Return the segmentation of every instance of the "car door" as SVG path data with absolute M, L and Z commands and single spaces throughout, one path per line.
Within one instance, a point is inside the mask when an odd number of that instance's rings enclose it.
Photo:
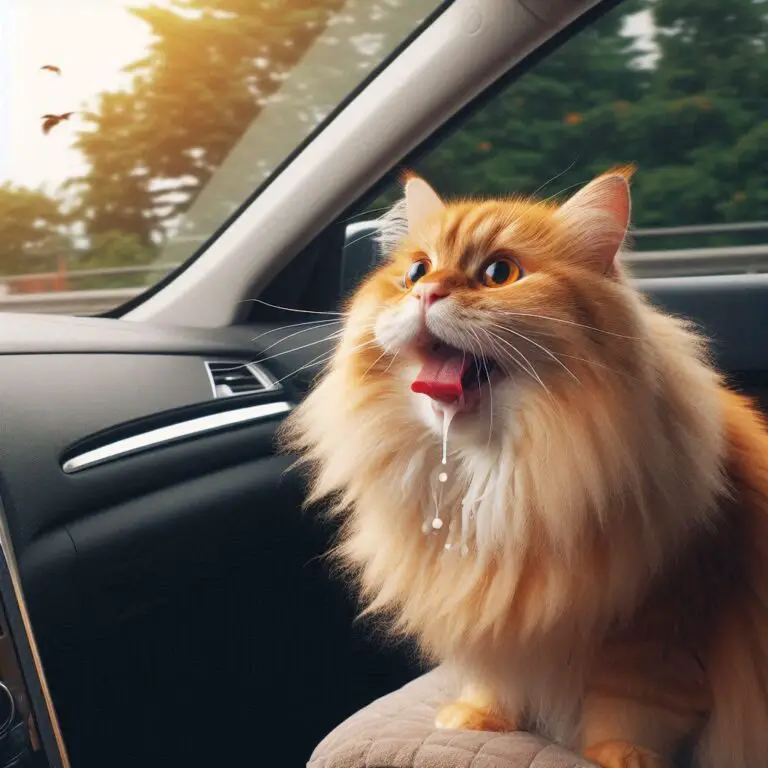
M 3 395 L 0 489 L 47 675 L 74 765 L 302 764 L 320 736 L 358 707 L 415 675 L 422 666 L 408 645 L 384 642 L 373 626 L 355 623 L 356 603 L 324 557 L 336 533 L 315 508 L 302 511 L 304 479 L 274 447 L 281 419 L 305 394 L 332 352 L 347 295 L 377 261 L 372 220 L 395 199 L 402 168 L 416 168 L 445 195 L 561 193 L 611 165 L 637 160 L 635 221 L 638 252 L 626 260 L 651 299 L 700 323 L 713 338 L 718 363 L 737 386 L 767 396 L 768 354 L 763 350 L 765 197 L 760 194 L 760 129 L 766 119 L 757 84 L 737 77 L 751 38 L 765 34 L 754 1 L 739 0 L 739 25 L 672 12 L 661 0 L 645 11 L 636 4 L 465 2 L 458 0 L 385 16 L 389 35 L 359 77 L 334 84 L 327 103 L 301 102 L 318 121 L 291 127 L 285 100 L 238 123 L 242 139 L 216 149 L 219 169 L 194 195 L 183 222 L 153 260 L 145 261 L 150 242 L 136 242 L 136 221 L 97 201 L 81 215 L 125 228 L 96 233 L 77 270 L 41 272 L 45 291 L 25 273 L 9 275 L 10 294 L 0 299 L 0 379 Z M 689 49 L 668 51 L 654 38 L 683 41 L 694 22 L 698 40 L 721 40 L 702 78 L 690 80 Z M 116 156 L 97 142 L 88 145 L 96 170 L 107 172 L 124 158 L 137 135 L 115 133 Z M 285 78 L 301 94 L 335 70 L 325 55 L 338 41 L 303 62 L 314 80 Z M 335 24 L 350 24 L 346 41 L 368 33 L 367 6 L 351 3 Z M 154 103 L 146 93 L 141 115 L 159 132 Z M 196 76 L 215 91 L 224 80 L 207 81 L 202 69 L 219 65 L 205 57 Z M 217 135 L 222 126 L 198 115 L 189 122 Z M 124 202 L 123 189 L 108 185 L 101 190 Z M 174 67 L 192 66 L 161 47 Z M 212 48 L 221 52 L 237 37 L 225 37 Z

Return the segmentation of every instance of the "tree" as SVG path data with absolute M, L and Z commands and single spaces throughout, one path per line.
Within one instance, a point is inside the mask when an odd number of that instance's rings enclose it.
M 81 134 L 77 145 L 91 166 L 87 174 L 74 182 L 80 193 L 80 213 L 91 232 L 115 230 L 135 233 L 144 247 L 161 239 L 168 224 L 178 220 L 248 127 L 285 80 L 289 72 L 329 23 L 343 23 L 345 14 L 333 15 L 348 4 L 340 0 L 172 0 L 171 4 L 132 10 L 153 29 L 154 42 L 149 55 L 129 68 L 135 74 L 130 89 L 101 95 L 96 111 L 86 116 L 93 126 Z M 370 4 L 370 13 L 394 16 L 402 0 L 387 0 Z M 295 105 L 314 125 L 318 116 L 312 113 L 312 90 L 307 90 L 304 103 Z
M 65 229 L 66 218 L 62 212 L 58 202 L 43 192 L 5 183 L 0 188 L 0 272 L 5 275 L 51 271 L 56 271 L 58 256 L 67 256 L 72 247 L 72 241 Z
M 632 142 L 643 172 L 638 176 L 636 198 L 640 222 L 648 224 L 691 224 L 768 218 L 768 200 L 764 180 L 768 174 L 768 110 L 765 86 L 768 78 L 768 4 L 763 0 L 651 0 L 660 55 L 647 95 L 632 111 Z M 730 235 L 725 241 L 732 244 L 737 241 Z
M 155 247 L 143 245 L 137 235 L 114 230 L 92 234 L 88 247 L 81 250 L 68 262 L 72 270 L 101 269 L 113 267 L 119 268 L 142 267 L 150 264 L 157 258 L 157 251 Z M 119 272 L 77 278 L 75 285 L 78 290 L 132 287 L 142 283 L 147 272 Z M 159 275 L 150 273 L 152 279 L 146 282 L 155 282 Z
M 634 181 L 634 223 L 640 226 L 697 224 L 768 218 L 768 99 L 764 96 L 768 74 L 768 3 L 763 0 L 648 0 L 656 34 L 657 54 L 652 66 L 641 66 L 641 55 L 623 28 L 626 18 L 643 6 L 624 4 L 570 41 L 509 87 L 420 163 L 417 169 L 448 195 L 502 195 L 533 192 L 550 181 L 540 194 L 569 190 L 612 166 L 634 162 L 640 167 Z M 654 240 L 649 246 L 660 247 L 663 241 Z M 730 234 L 725 243 L 740 241 Z
M 626 105 L 640 98 L 647 85 L 648 73 L 637 65 L 642 54 L 623 30 L 626 18 L 643 7 L 637 2 L 628 2 L 580 33 L 497 96 L 494 102 L 477 113 L 454 135 L 428 156 L 418 169 L 444 193 L 463 195 L 473 194 L 506 195 L 513 193 L 532 193 L 556 177 L 555 191 L 585 181 L 591 173 L 621 161 L 603 128 L 599 142 L 586 126 L 593 111 L 599 111 L 611 126 L 621 120 Z

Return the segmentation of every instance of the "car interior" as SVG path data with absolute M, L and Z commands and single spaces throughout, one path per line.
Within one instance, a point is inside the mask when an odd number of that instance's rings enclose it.
M 0 452 L 0 496 L 45 672 L 72 766 L 79 768 L 167 765 L 303 765 L 323 736 L 356 710 L 420 675 L 426 668 L 413 646 L 387 637 L 374 622 L 356 620 L 358 606 L 350 586 L 326 557 L 337 531 L 319 508 L 304 506 L 305 478 L 275 441 L 281 420 L 301 401 L 331 354 L 348 295 L 378 261 L 375 210 L 395 199 L 403 168 L 429 169 L 429 157 L 536 69 L 621 6 L 612 0 L 458 0 L 428 3 L 395 34 L 390 51 L 258 184 L 251 179 L 238 207 L 196 245 L 194 254 L 140 294 L 99 315 L 0 313 L 0 372 L 3 412 Z M 657 269 L 642 253 L 655 247 L 653 231 L 635 233 L 642 248 L 625 259 L 649 300 L 700 325 L 712 339 L 716 362 L 731 382 L 768 405 L 768 348 L 760 342 L 768 321 L 768 274 L 723 270 L 714 256 L 661 258 Z M 209 182 L 210 189 L 244 159 L 233 153 Z

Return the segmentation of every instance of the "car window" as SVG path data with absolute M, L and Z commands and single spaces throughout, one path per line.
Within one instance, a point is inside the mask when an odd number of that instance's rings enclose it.
M 413 168 L 446 196 L 480 196 L 522 193 L 554 198 L 571 193 L 595 175 L 617 165 L 636 162 L 638 169 L 633 181 L 633 273 L 641 277 L 768 271 L 768 7 L 764 0 L 628 0 L 579 33 L 479 109 L 458 131 L 434 146 Z M 400 194 L 394 185 L 360 219 L 368 218 Z
M 0 310 L 92 314 L 105 311 L 136 295 L 193 254 L 355 87 L 400 44 L 440 4 L 437 0 L 92 0 L 10 0 L 0 5 L 3 69 L 3 153 L 0 168 Z

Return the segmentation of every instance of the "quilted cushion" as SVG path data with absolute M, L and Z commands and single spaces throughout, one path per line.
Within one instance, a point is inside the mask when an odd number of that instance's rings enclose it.
M 449 700 L 447 674 L 438 668 L 415 680 L 399 690 L 380 699 L 353 715 L 334 730 L 318 745 L 308 763 L 308 768 L 592 768 L 592 764 L 583 758 L 538 737 L 525 733 L 493 733 L 434 729 L 434 718 L 437 707 Z

